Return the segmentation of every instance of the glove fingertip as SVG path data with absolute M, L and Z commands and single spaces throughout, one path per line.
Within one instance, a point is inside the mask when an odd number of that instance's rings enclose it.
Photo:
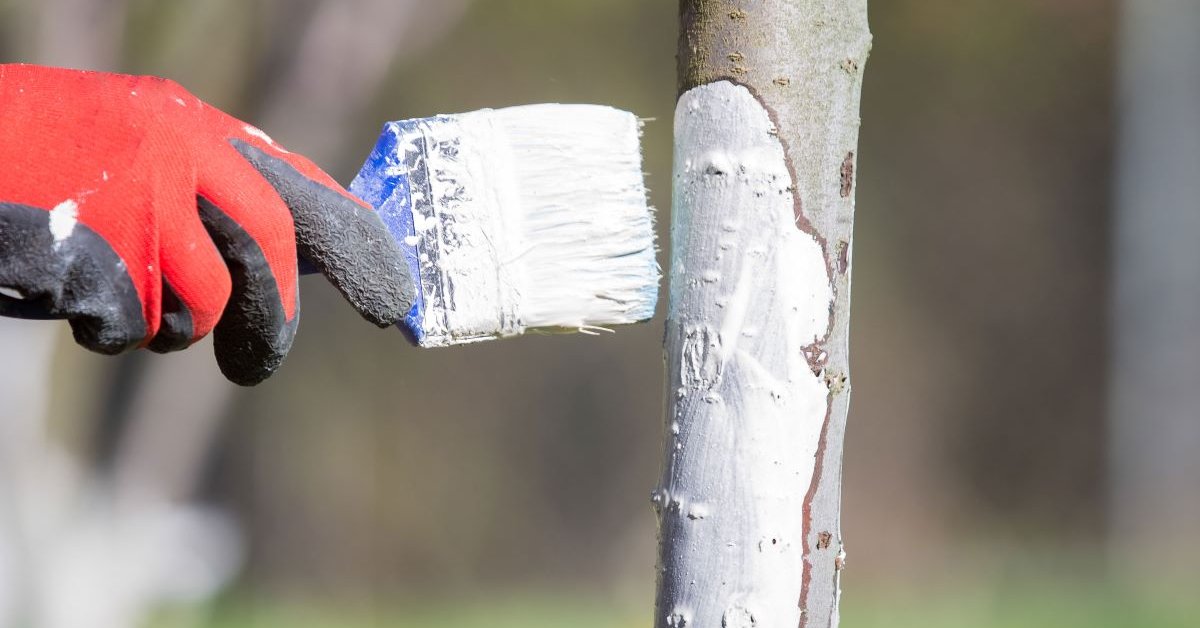
M 291 320 L 281 321 L 276 313 L 260 311 L 253 301 L 233 301 L 213 331 L 214 354 L 219 368 L 225 377 L 233 383 L 243 386 L 253 386 L 264 381 L 277 371 L 292 347 L 299 321 L 299 311 Z
M 129 327 L 93 316 L 80 316 L 69 319 L 73 337 L 77 344 L 91 351 L 105 355 L 116 355 L 135 348 L 141 340 L 141 330 L 136 330 Z
M 228 380 L 240 386 L 254 386 L 264 381 L 277 371 L 290 349 L 295 330 L 295 324 L 288 324 L 275 342 L 264 342 L 263 336 L 253 332 L 248 333 L 234 329 L 223 329 L 220 325 L 214 332 L 214 352 L 219 369 Z
M 276 371 L 291 348 L 298 324 L 300 303 L 297 296 L 289 319 L 280 295 L 279 281 L 295 282 L 297 277 L 277 278 L 268 263 L 261 247 L 241 226 L 207 198 L 199 197 L 197 205 L 201 219 L 230 271 L 232 294 L 213 331 L 214 347 L 218 365 L 227 379 L 239 385 L 250 386 L 260 383 Z

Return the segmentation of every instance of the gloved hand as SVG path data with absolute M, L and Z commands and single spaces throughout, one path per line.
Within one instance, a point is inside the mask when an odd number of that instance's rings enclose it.
M 86 72 L 26 65 L 0 65 L 0 295 L 0 314 L 32 318 L 67 318 L 80 345 L 108 355 L 143 346 L 159 352 L 183 349 L 213 330 L 218 365 L 229 379 L 244 386 L 260 382 L 276 369 L 291 346 L 298 320 L 297 251 L 321 270 L 364 317 L 382 327 L 401 319 L 412 304 L 413 285 L 401 253 L 377 215 L 307 159 L 282 149 L 262 132 L 200 101 L 175 83 L 158 78 Z

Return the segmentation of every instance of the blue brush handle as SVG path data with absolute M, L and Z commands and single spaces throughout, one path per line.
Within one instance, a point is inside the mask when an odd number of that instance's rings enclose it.
M 403 133 L 414 130 L 419 120 L 386 123 L 376 145 L 348 189 L 353 194 L 374 207 L 393 238 L 401 248 L 416 288 L 416 297 L 413 306 L 400 326 L 414 342 L 419 342 L 425 335 L 422 325 L 425 301 L 422 287 L 418 249 L 411 242 L 417 241 L 413 219 L 411 185 L 408 166 L 397 140 Z M 307 260 L 300 258 L 299 265 L 300 274 L 315 274 L 321 272 Z

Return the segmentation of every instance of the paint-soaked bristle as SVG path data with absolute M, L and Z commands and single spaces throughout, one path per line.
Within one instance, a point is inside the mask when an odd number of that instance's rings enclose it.
M 526 106 L 391 123 L 350 189 L 376 207 L 408 255 L 411 269 L 418 275 L 419 296 L 406 325 L 421 346 L 441 346 L 520 334 L 530 330 L 592 330 L 650 319 L 656 304 L 660 272 L 655 259 L 654 228 L 641 170 L 640 123 L 632 114 L 600 105 L 548 105 Z
M 643 179 L 639 121 L 632 114 L 607 107 L 578 105 L 539 105 L 496 111 L 496 123 L 510 143 L 518 202 L 502 209 L 518 228 L 522 244 L 514 263 L 525 277 L 520 306 L 526 328 L 587 328 L 638 322 L 653 317 L 659 280 L 654 247 L 654 229 Z

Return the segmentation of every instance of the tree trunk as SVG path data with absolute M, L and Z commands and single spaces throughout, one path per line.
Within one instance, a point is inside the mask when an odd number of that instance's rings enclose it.
M 1200 347 L 1200 167 L 1200 76 L 1194 64 L 1200 56 L 1200 5 L 1193 0 L 1127 0 L 1123 2 L 1119 83 L 1120 126 L 1115 197 L 1110 434 L 1111 483 L 1110 528 L 1116 571 L 1135 583 L 1154 573 L 1154 587 L 1169 582 L 1193 582 L 1200 571 L 1200 549 L 1195 540 L 1200 524 Z
M 671 270 L 666 342 L 668 390 L 664 476 L 652 499 L 659 513 L 660 546 L 656 625 L 660 627 L 836 626 L 838 619 L 839 573 L 844 563 L 840 530 L 841 451 L 848 404 L 848 330 L 851 239 L 862 70 L 870 45 L 865 0 L 681 0 Z

